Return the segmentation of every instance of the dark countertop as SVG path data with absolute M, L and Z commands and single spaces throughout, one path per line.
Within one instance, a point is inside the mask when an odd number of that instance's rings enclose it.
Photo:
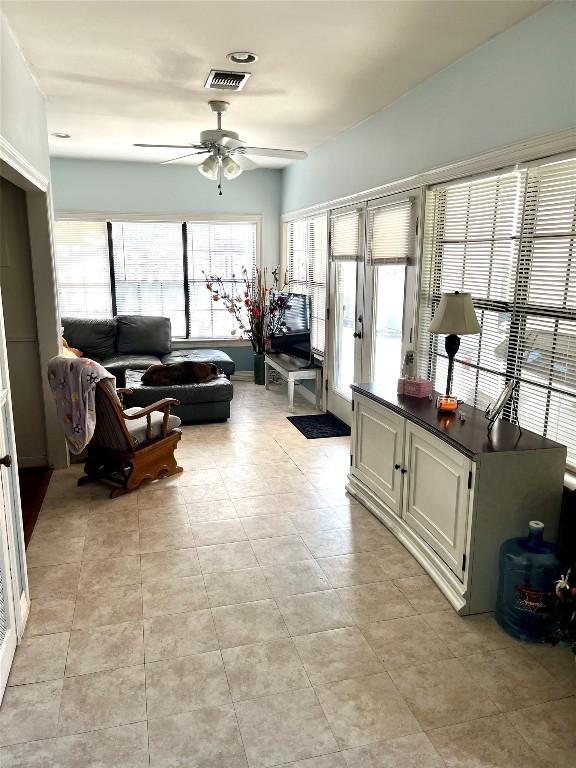
M 488 422 L 485 418 L 483 411 L 464 404 L 459 405 L 458 412 L 464 414 L 465 420 L 461 421 L 458 414 L 439 413 L 436 407 L 436 397 L 439 393 L 434 392 L 432 402 L 428 397 L 418 398 L 405 395 L 399 395 L 382 385 L 376 384 L 353 384 L 351 388 L 355 392 L 377 402 L 437 436 L 471 458 L 480 454 L 504 452 L 538 450 L 567 448 L 562 445 L 522 428 L 521 436 L 518 427 L 500 419 L 495 424 L 489 435 L 488 430 Z

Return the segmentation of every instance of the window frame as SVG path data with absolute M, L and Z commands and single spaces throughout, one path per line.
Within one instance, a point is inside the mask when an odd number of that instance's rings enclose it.
M 219 213 L 203 214 L 184 212 L 165 214 L 158 214 L 106 211 L 85 211 L 58 209 L 54 214 L 54 221 L 66 220 L 73 221 L 104 221 L 108 227 L 108 222 L 147 223 L 157 223 L 169 222 L 183 224 L 187 222 L 206 222 L 211 223 L 224 222 L 235 222 L 254 223 L 256 230 L 255 266 L 262 269 L 262 246 L 263 214 L 233 214 Z M 198 347 L 209 347 L 217 343 L 229 346 L 249 346 L 249 342 L 245 339 L 232 336 L 218 337 L 173 337 L 173 349 L 189 346 L 191 341 Z M 111 285 L 113 308 L 115 305 L 115 285 Z M 183 284 L 183 289 L 187 303 L 188 286 Z M 186 255 L 183 241 L 183 260 L 186 265 Z M 57 286 L 57 272 L 55 263 L 55 281 Z M 184 281 L 186 282 L 187 269 L 184 270 Z

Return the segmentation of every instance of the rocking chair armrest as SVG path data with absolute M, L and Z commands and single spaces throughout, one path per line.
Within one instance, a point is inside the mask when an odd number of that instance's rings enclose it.
M 133 420 L 146 416 L 146 434 L 147 440 L 151 440 L 152 436 L 151 414 L 155 411 L 163 411 L 164 414 L 162 423 L 161 434 L 162 438 L 166 437 L 168 430 L 168 422 L 170 414 L 171 405 L 180 405 L 180 401 L 173 398 L 165 398 L 143 408 L 136 413 L 132 414 L 123 413 L 125 420 Z
M 116 391 L 118 395 L 131 394 L 133 394 L 133 389 L 124 387 L 120 388 L 116 388 Z

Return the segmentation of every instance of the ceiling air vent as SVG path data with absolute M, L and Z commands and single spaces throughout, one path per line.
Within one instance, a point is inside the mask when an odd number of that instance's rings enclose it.
M 205 88 L 212 89 L 234 91 L 242 90 L 248 79 L 252 73 L 220 70 L 211 70 L 205 83 Z

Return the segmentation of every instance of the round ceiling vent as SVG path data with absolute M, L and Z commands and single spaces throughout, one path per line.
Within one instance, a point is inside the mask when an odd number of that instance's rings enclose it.
M 240 64 L 248 64 L 253 63 L 258 60 L 258 56 L 254 53 L 243 51 L 238 51 L 227 54 L 227 59 L 235 63 Z

